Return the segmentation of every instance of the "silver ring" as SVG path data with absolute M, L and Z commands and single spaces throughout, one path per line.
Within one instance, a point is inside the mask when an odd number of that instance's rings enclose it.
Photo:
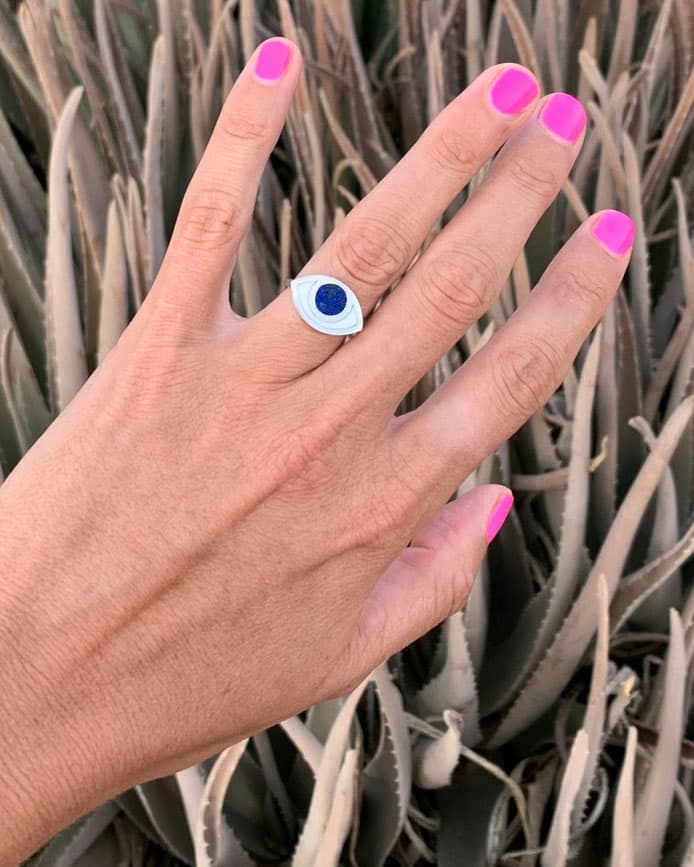
M 326 275 L 307 275 L 291 280 L 290 287 L 294 306 L 301 317 L 310 327 L 322 333 L 343 336 L 357 333 L 363 329 L 363 316 L 359 302 L 354 292 L 344 283 L 336 278 Z

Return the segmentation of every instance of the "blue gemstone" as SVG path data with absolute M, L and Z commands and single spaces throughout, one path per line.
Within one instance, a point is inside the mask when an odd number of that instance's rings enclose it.
M 347 302 L 347 296 L 345 290 L 336 284 L 327 283 L 321 285 L 318 290 L 315 297 L 315 302 L 316 306 L 320 312 L 326 315 L 333 316 L 339 314 L 345 309 Z

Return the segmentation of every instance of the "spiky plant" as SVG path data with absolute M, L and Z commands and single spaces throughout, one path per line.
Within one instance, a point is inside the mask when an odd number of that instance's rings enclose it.
M 591 123 L 570 182 L 534 233 L 495 306 L 408 396 L 406 410 L 420 403 L 507 319 L 572 229 L 592 210 L 616 205 L 632 214 L 638 233 L 626 283 L 561 388 L 513 439 L 481 465 L 465 486 L 497 479 L 513 487 L 519 507 L 490 552 L 467 607 L 392 660 L 343 702 L 327 702 L 194 768 L 123 794 L 53 840 L 31 863 L 38 866 L 286 863 L 299 867 L 406 865 L 603 865 L 639 867 L 694 865 L 692 680 L 694 673 L 693 512 L 694 500 L 694 259 L 691 246 L 694 211 L 694 14 L 690 0 L 467 0 L 228 0 L 50 0 L 0 1 L 0 442 L 2 471 L 11 469 L 109 351 L 144 297 L 159 266 L 179 201 L 230 84 L 260 39 L 280 32 L 301 44 L 306 67 L 285 134 L 263 179 L 253 224 L 231 283 L 232 304 L 249 316 L 266 304 L 323 241 L 334 225 L 382 177 L 446 103 L 487 64 L 516 59 L 533 69 L 548 89 L 574 91 L 588 107 Z

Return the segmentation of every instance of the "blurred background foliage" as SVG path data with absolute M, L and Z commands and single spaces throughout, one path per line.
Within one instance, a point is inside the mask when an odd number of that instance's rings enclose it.
M 690 0 L 291 0 L 28 0 L 20 4 L 0 0 L 0 478 L 11 469 L 107 354 L 142 301 L 162 259 L 181 196 L 235 75 L 261 39 L 281 33 L 299 43 L 306 68 L 285 132 L 262 181 L 253 223 L 230 286 L 231 304 L 250 316 L 272 299 L 350 209 L 377 183 L 447 102 L 486 66 L 501 60 L 519 61 L 536 71 L 546 90 L 568 90 L 583 99 L 591 122 L 570 181 L 533 233 L 494 306 L 409 395 L 403 409 L 418 405 L 504 323 L 578 222 L 597 208 L 622 207 L 636 220 L 636 244 L 625 284 L 563 384 L 540 411 L 462 486 L 499 480 L 514 488 L 517 508 L 490 551 L 467 607 L 388 663 L 345 700 L 324 703 L 197 766 L 128 791 L 58 836 L 31 861 L 33 867 L 290 864 L 299 867 L 407 865 L 615 865 L 619 867 L 694 866 L 694 731 L 692 687 L 694 672 L 694 421 L 694 255 L 694 10 Z M 482 180 L 483 169 L 432 230 L 429 241 Z

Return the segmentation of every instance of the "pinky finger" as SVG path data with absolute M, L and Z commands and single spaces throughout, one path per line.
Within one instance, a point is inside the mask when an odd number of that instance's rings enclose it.
M 513 496 L 507 488 L 495 484 L 477 488 L 443 507 L 430 523 L 417 532 L 410 546 L 403 550 L 375 585 L 364 606 L 353 656 L 361 671 L 367 672 L 464 606 L 489 544 L 500 530 L 513 505 Z
M 451 491 L 479 464 L 544 404 L 565 377 L 580 348 L 614 296 L 626 269 L 633 240 L 633 222 L 618 211 L 605 211 L 591 217 L 576 232 L 551 263 L 533 292 L 499 332 L 418 409 L 399 418 L 393 428 L 393 446 L 425 490 Z

